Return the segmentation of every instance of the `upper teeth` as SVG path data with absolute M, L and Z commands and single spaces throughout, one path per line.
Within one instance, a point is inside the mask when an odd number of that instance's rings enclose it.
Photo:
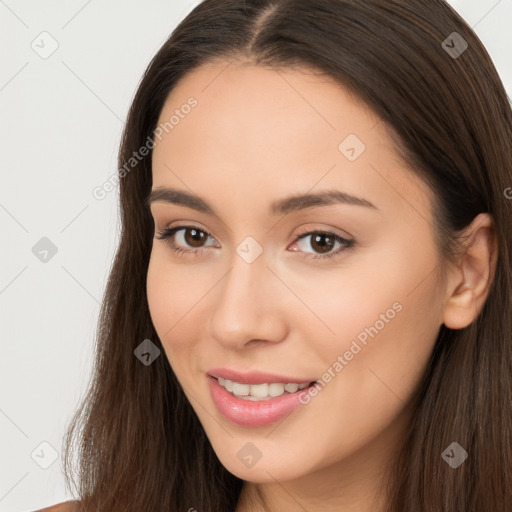
M 235 396 L 249 400 L 256 400 L 280 396 L 286 392 L 290 393 L 294 393 L 298 390 L 303 389 L 309 385 L 309 383 L 304 383 L 300 384 L 296 383 L 271 383 L 255 384 L 251 385 L 234 382 L 230 380 L 219 377 L 218 380 L 219 384 Z

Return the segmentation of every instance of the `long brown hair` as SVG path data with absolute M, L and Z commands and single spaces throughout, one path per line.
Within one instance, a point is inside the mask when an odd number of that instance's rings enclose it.
M 430 186 L 435 196 L 435 224 L 440 252 L 449 259 L 454 254 L 458 233 L 482 211 L 492 214 L 499 254 L 495 276 L 487 300 L 477 319 L 465 329 L 452 330 L 442 326 L 415 404 L 415 413 L 401 451 L 396 457 L 389 486 L 389 512 L 503 512 L 512 506 L 512 199 L 512 111 L 505 89 L 486 50 L 473 31 L 451 7 L 441 0 L 204 0 L 178 26 L 148 65 L 131 105 L 119 153 L 121 238 L 105 291 L 96 336 L 96 357 L 89 389 L 66 432 L 64 458 L 66 479 L 81 501 L 81 509 L 88 512 L 171 511 L 227 512 L 235 510 L 243 482 L 226 470 L 218 460 L 197 417 L 172 371 L 151 321 L 146 294 L 146 277 L 155 227 L 145 200 L 151 188 L 151 152 L 127 173 L 126 161 L 151 139 L 167 95 L 188 72 L 211 60 L 244 58 L 263 66 L 311 68 L 333 78 L 372 108 L 392 132 L 398 153 Z M 455 440 L 468 452 L 468 459 L 455 470 L 442 460 L 441 453 Z M 163 352 L 151 365 L 143 365 L 134 355 L 135 348 L 148 338 Z

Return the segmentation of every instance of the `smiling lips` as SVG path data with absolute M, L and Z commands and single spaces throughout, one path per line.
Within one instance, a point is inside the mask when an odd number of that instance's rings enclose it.
M 208 379 L 212 398 L 220 413 L 228 420 L 238 425 L 256 427 L 273 423 L 285 417 L 301 404 L 299 400 L 300 391 L 315 383 L 314 380 L 297 379 L 293 377 L 257 372 L 240 373 L 232 370 L 224 369 L 215 369 L 208 372 Z

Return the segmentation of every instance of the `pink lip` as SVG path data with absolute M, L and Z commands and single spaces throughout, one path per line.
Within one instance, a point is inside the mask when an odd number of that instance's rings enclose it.
M 298 383 L 298 384 L 314 382 L 316 378 L 306 379 L 290 376 L 286 376 L 256 371 L 252 371 L 241 373 L 234 370 L 223 368 L 215 368 L 206 372 L 211 376 L 217 378 L 219 377 L 243 384 L 283 383 L 285 384 L 290 383 Z
M 212 398 L 219 412 L 228 420 L 238 425 L 248 427 L 258 427 L 268 425 L 284 418 L 288 415 L 302 403 L 299 400 L 300 393 L 306 392 L 307 387 L 294 393 L 286 394 L 265 400 L 257 401 L 251 401 L 238 398 L 233 395 L 220 385 L 215 377 L 207 376 Z M 268 379 L 258 382 L 280 382 L 276 380 Z M 297 382 L 290 379 L 288 382 Z M 247 383 L 239 380 L 236 382 Z

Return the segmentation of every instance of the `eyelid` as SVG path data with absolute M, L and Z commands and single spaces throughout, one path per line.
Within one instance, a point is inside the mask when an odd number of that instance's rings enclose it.
M 340 233 L 338 228 L 329 226 L 327 227 L 319 227 L 314 225 L 314 222 L 312 227 L 309 225 L 300 227 L 294 238 L 295 242 L 299 237 L 314 233 L 328 233 L 337 235 L 342 238 L 347 239 L 353 239 L 354 237 L 346 231 Z M 212 238 L 216 240 L 209 230 L 200 225 L 194 223 L 176 224 L 171 223 L 163 227 L 162 231 L 180 228 L 190 228 L 199 230 L 205 233 Z M 291 236 L 295 230 L 292 230 L 289 236 Z
M 327 233 L 332 234 L 344 239 L 350 240 L 354 238 L 351 234 L 345 231 L 341 232 L 338 228 L 330 227 L 320 227 L 313 225 L 311 228 L 309 224 L 308 226 L 301 226 L 299 229 L 299 233 L 297 233 L 296 238 L 310 234 L 315 233 Z

